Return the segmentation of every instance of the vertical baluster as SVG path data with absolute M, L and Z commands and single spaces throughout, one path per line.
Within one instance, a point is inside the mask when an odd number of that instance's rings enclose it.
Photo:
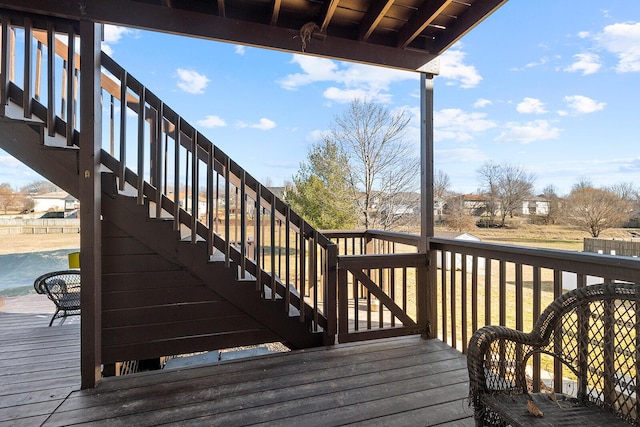
M 32 114 L 32 45 L 32 23 L 30 18 L 26 17 L 24 19 L 24 59 L 23 70 L 24 74 L 23 81 L 23 116 L 26 118 L 31 118 Z
M 238 230 L 239 226 L 239 222 L 237 216 L 237 209 L 239 205 L 239 191 L 240 193 L 238 186 L 234 186 L 234 205 L 236 209 L 236 214 L 234 217 L 234 241 L 237 245 L 239 243 Z
M 49 136 L 51 137 L 55 136 L 55 120 L 56 116 L 55 111 L 55 60 L 56 55 L 55 52 L 55 36 L 54 25 L 52 21 L 47 22 L 47 131 Z
M 460 254 L 461 258 L 461 329 L 462 351 L 465 355 L 467 351 L 468 335 L 468 309 L 467 305 L 468 301 L 467 279 L 467 264 L 468 256 L 464 252 Z
M 138 160 L 137 169 L 137 203 L 140 205 L 144 204 L 144 180 L 145 152 L 144 148 L 145 146 L 145 120 L 146 88 L 141 85 L 139 97 L 138 112 L 138 135 L 137 162 Z
M 535 325 L 541 312 L 541 269 L 537 266 L 533 266 L 533 296 L 532 300 L 533 322 L 532 328 Z M 533 391 L 536 393 L 540 391 L 541 372 L 541 358 L 539 353 L 533 354 Z
M 506 262 L 502 258 L 499 262 L 499 324 L 502 326 L 506 326 Z
M 448 257 L 449 253 L 444 250 L 440 250 L 441 260 L 441 299 L 442 321 L 442 338 L 444 342 L 447 342 L 447 273 L 446 275 L 447 269 Z
M 199 146 L 199 133 L 194 131 L 194 137 L 192 141 L 192 150 L 191 197 L 191 242 L 196 244 L 197 238 L 198 207 L 199 195 L 199 158 L 198 154 Z
M 378 298 L 378 327 L 383 329 L 384 325 L 384 306 L 382 302 Z M 384 294 L 384 269 L 379 267 L 378 272 L 378 281 L 379 285 L 383 292 Z
M 471 285 L 472 289 L 471 291 L 472 295 L 472 304 L 471 308 L 472 312 L 472 331 L 475 332 L 478 328 L 478 271 L 478 258 L 476 255 L 472 255 L 472 281 Z
M 110 95 L 110 109 L 109 132 L 109 139 L 110 143 L 109 150 L 109 154 L 113 157 L 115 157 L 115 113 L 114 96 Z
M 457 312 L 456 308 L 457 288 L 456 272 L 457 266 L 457 252 L 451 252 L 450 284 L 449 288 L 450 290 L 450 313 L 451 341 L 451 346 L 457 349 L 458 348 L 457 341 L 457 324 L 456 320 Z
M 516 321 L 515 328 L 519 331 L 523 331 L 523 265 L 519 263 L 515 265 L 515 287 Z
M 291 220 L 290 215 L 291 211 L 288 205 L 285 208 L 285 274 L 285 302 L 286 310 L 288 311 L 290 303 L 290 286 L 291 282 L 290 273 L 290 236 Z
M 174 191 L 173 200 L 174 204 L 173 221 L 173 229 L 176 231 L 180 230 L 180 153 L 182 133 L 181 129 L 182 127 L 181 117 L 177 116 L 176 127 L 174 141 L 174 186 L 173 193 Z
M 491 317 L 492 317 L 491 309 L 492 301 L 492 280 L 491 276 L 492 268 L 492 258 L 485 258 L 485 321 L 485 325 L 491 325 L 492 323 Z
M 8 104 L 8 83 L 9 85 L 8 70 L 12 67 L 9 62 L 11 57 L 10 50 L 10 39 L 9 30 L 10 22 L 7 16 L 3 15 L 1 19 L 1 41 L 2 45 L 1 47 L 2 55 L 0 61 L 0 116 L 5 116 L 6 105 Z
M 554 358 L 554 389 L 558 392 L 562 391 L 563 371 L 563 367 L 562 363 L 558 358 Z M 558 298 L 563 293 L 562 284 L 562 272 L 559 270 L 554 270 L 554 300 Z M 563 333 L 560 322 L 554 331 L 554 346 L 553 350 L 559 354 L 562 352 L 562 337 Z
M 155 194 L 156 204 L 155 218 L 162 218 L 162 189 L 163 185 L 162 181 L 163 171 L 163 158 L 163 140 L 164 106 L 163 102 L 161 100 L 156 111 L 156 120 L 155 124 L 156 128 L 155 133 L 155 141 L 154 168 L 156 195 Z M 197 157 L 194 153 L 194 160 L 197 164 Z
M 307 251 L 305 233 L 305 224 L 303 219 L 300 219 L 300 235 L 299 233 L 300 241 L 300 308 L 299 306 L 300 313 L 300 320 L 303 321 L 304 319 L 304 308 L 305 306 L 304 301 L 304 297 L 306 294 L 306 287 L 307 271 L 306 267 L 307 257 Z
M 310 242 L 310 249 L 311 253 L 310 259 L 310 263 L 312 263 L 311 270 L 311 282 L 313 285 L 313 305 L 314 327 L 317 332 L 318 316 L 318 297 L 319 293 L 318 286 L 318 247 L 317 243 L 318 239 L 318 234 L 317 230 L 314 230 L 313 238 Z
M 73 28 L 70 24 L 67 35 L 68 37 L 67 56 L 66 79 L 66 139 L 68 147 L 73 145 L 74 130 L 75 108 L 74 100 L 75 86 L 75 33 Z
M 121 191 L 125 189 L 126 179 L 126 131 L 127 107 L 128 109 L 127 100 L 127 85 L 128 75 L 127 71 L 124 71 L 120 80 L 120 112 L 119 145 L 119 160 L 120 160 L 118 173 L 119 177 L 119 188 Z
M 274 302 L 276 298 L 276 271 L 275 267 L 276 263 L 275 254 L 275 220 L 276 212 L 275 208 L 276 204 L 276 197 L 272 193 L 270 202 L 271 204 L 270 229 L 270 245 L 271 257 L 270 262 L 271 284 L 272 291 L 271 298 Z
M 228 268 L 230 265 L 230 223 L 230 179 L 231 175 L 230 170 L 230 159 L 227 155 L 226 160 L 224 167 L 225 191 L 225 216 L 224 214 L 225 222 L 225 264 Z
M 61 89 L 61 101 L 60 118 L 64 121 L 66 121 L 67 107 L 67 102 L 66 104 L 67 96 L 68 72 L 68 62 L 65 60 L 63 60 L 62 68 Z
M 37 102 L 41 100 L 41 87 L 42 83 L 41 79 L 42 75 L 42 56 L 43 46 L 42 42 L 38 41 L 37 40 L 36 57 L 35 71 L 34 92 L 34 98 Z
M 261 295 L 264 296 L 264 289 L 262 285 L 261 276 L 262 265 L 261 260 L 261 248 L 262 244 L 261 237 L 261 222 L 262 224 L 261 215 L 261 188 L 260 184 L 257 184 L 256 192 L 255 209 L 255 244 L 256 280 L 256 290 L 260 291 Z
M 213 255 L 214 251 L 213 231 L 214 219 L 213 202 L 214 204 L 214 193 L 213 189 L 214 179 L 213 177 L 214 173 L 214 159 L 213 146 L 209 145 L 208 149 L 207 166 L 207 182 L 206 187 L 207 209 L 206 208 L 207 216 L 207 222 L 208 230 L 206 236 L 209 259 Z
M 240 235 L 241 265 L 241 277 L 245 279 L 246 273 L 247 241 L 246 205 L 247 196 L 246 191 L 246 171 L 242 170 L 240 180 Z M 236 223 L 238 220 L 238 206 L 236 206 Z
M 10 66 L 8 71 L 9 73 L 9 82 L 15 82 L 15 78 L 16 56 L 16 47 L 15 49 L 16 41 L 16 30 L 14 27 L 10 27 L 9 42 L 10 42 L 9 53 L 10 58 L 9 63 Z M 6 95 L 9 96 L 9 94 Z
M 214 230 L 216 234 L 218 233 L 219 229 L 219 212 L 220 202 L 219 204 L 220 196 L 220 174 L 216 172 L 215 177 L 215 230 Z M 237 219 L 237 212 L 236 214 L 236 221 Z M 214 148 L 214 152 L 215 152 L 215 146 Z M 215 154 L 214 153 L 214 158 L 215 158 Z

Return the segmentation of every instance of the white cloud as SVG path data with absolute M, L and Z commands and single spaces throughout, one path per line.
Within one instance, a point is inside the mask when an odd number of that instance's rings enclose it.
M 602 102 L 598 102 L 588 97 L 580 95 L 574 95 L 572 96 L 565 96 L 563 99 L 567 105 L 570 110 L 575 114 L 587 114 L 602 110 L 603 110 L 607 103 Z
M 387 103 L 391 101 L 390 85 L 395 82 L 406 80 L 417 80 L 419 76 L 415 73 L 360 64 L 355 64 L 308 56 L 294 54 L 291 63 L 296 64 L 300 67 L 302 72 L 288 75 L 278 81 L 281 87 L 287 90 L 296 90 L 300 87 L 315 83 L 335 83 L 324 91 L 324 97 L 331 101 L 341 103 L 347 103 L 357 98 L 366 99 L 377 102 Z
M 600 58 L 597 54 L 591 53 L 574 54 L 573 57 L 577 60 L 569 66 L 563 69 L 564 71 L 573 72 L 582 72 L 582 75 L 587 75 L 595 73 L 600 70 L 602 65 L 600 61 Z
M 482 98 L 479 98 L 473 105 L 474 108 L 483 108 L 485 107 L 493 104 L 494 103 L 490 100 Z
M 521 71 L 526 69 L 533 68 L 544 65 L 545 64 L 549 62 L 549 58 L 547 57 L 543 57 L 536 61 L 530 62 L 525 65 L 525 66 L 518 68 L 517 67 L 512 69 L 514 71 Z
M 188 93 L 195 94 L 202 94 L 210 81 L 205 75 L 199 73 L 194 70 L 190 70 L 179 68 L 176 71 L 178 79 L 177 86 L 181 89 Z
M 545 108 L 544 103 L 538 99 L 534 98 L 525 97 L 523 101 L 516 106 L 516 110 L 520 113 L 525 114 L 543 114 L 547 112 Z
M 434 113 L 434 130 L 436 139 L 442 140 L 468 141 L 473 139 L 475 134 L 480 133 L 489 129 L 496 127 L 495 122 L 486 119 L 487 115 L 479 112 L 469 113 L 459 109 L 443 109 Z
M 618 23 L 606 26 L 601 33 L 595 36 L 596 39 L 601 47 L 618 57 L 618 63 L 615 69 L 619 72 L 640 72 L 640 22 L 627 22 L 625 23 Z
M 448 80 L 447 85 L 458 85 L 463 88 L 472 88 L 477 86 L 482 79 L 475 66 L 463 63 L 467 54 L 461 50 L 457 49 L 449 49 L 440 56 L 440 77 Z
M 207 115 L 204 119 L 198 120 L 196 123 L 200 126 L 207 128 L 222 127 L 226 126 L 226 122 L 218 116 L 214 115 Z
M 249 123 L 241 121 L 236 122 L 236 127 L 241 128 L 252 128 L 262 130 L 264 131 L 272 129 L 276 127 L 276 123 L 269 119 L 265 118 L 261 118 L 258 123 Z
M 134 35 L 139 32 L 136 30 L 120 26 L 105 24 L 104 27 L 104 40 L 102 43 L 102 50 L 109 55 L 113 55 L 113 49 L 112 45 L 117 44 L 123 36 L 128 35 Z
M 554 139 L 558 138 L 561 130 L 559 128 L 553 127 L 547 120 L 536 120 L 531 122 L 523 123 L 510 122 L 505 125 L 506 129 L 496 139 L 496 141 L 515 142 L 526 144 L 536 141 Z
M 328 130 L 314 130 L 307 135 L 306 140 L 312 142 L 316 142 L 324 140 L 324 138 L 330 135 L 332 131 Z
M 246 50 L 245 46 L 241 45 L 235 45 L 235 50 L 234 50 L 236 54 L 240 55 L 244 55 Z

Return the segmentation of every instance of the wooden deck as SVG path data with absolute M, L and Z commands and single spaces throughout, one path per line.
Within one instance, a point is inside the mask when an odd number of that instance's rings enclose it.
M 0 311 L 0 426 L 67 425 L 156 425 L 161 424 L 238 426 L 243 425 L 390 425 L 431 426 L 438 425 L 473 426 L 472 411 L 467 401 L 468 385 L 465 357 L 438 340 L 423 340 L 417 336 L 380 340 L 262 356 L 176 370 L 149 372 L 123 377 L 106 379 L 94 390 L 79 391 L 79 331 L 77 317 L 61 326 L 46 327 L 50 315 L 42 313 L 50 302 L 29 296 L 29 301 L 20 299 L 23 307 L 19 311 L 9 297 Z

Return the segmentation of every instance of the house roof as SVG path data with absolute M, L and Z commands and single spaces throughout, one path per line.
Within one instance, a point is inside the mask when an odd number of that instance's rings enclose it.
M 188 0 L 93 0 L 89 2 L 24 0 L 0 0 L 0 8 L 4 8 L 74 19 L 86 19 L 98 22 L 115 24 L 293 52 L 305 52 L 312 55 L 341 59 L 408 70 L 418 70 L 437 75 L 437 65 L 428 63 L 504 4 L 507 0 Z

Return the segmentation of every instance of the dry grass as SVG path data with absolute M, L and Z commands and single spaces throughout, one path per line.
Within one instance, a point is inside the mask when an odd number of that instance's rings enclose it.
M 34 252 L 61 249 L 75 249 L 80 247 L 80 233 L 68 233 L 66 234 L 13 234 L 0 236 L 0 255 Z

